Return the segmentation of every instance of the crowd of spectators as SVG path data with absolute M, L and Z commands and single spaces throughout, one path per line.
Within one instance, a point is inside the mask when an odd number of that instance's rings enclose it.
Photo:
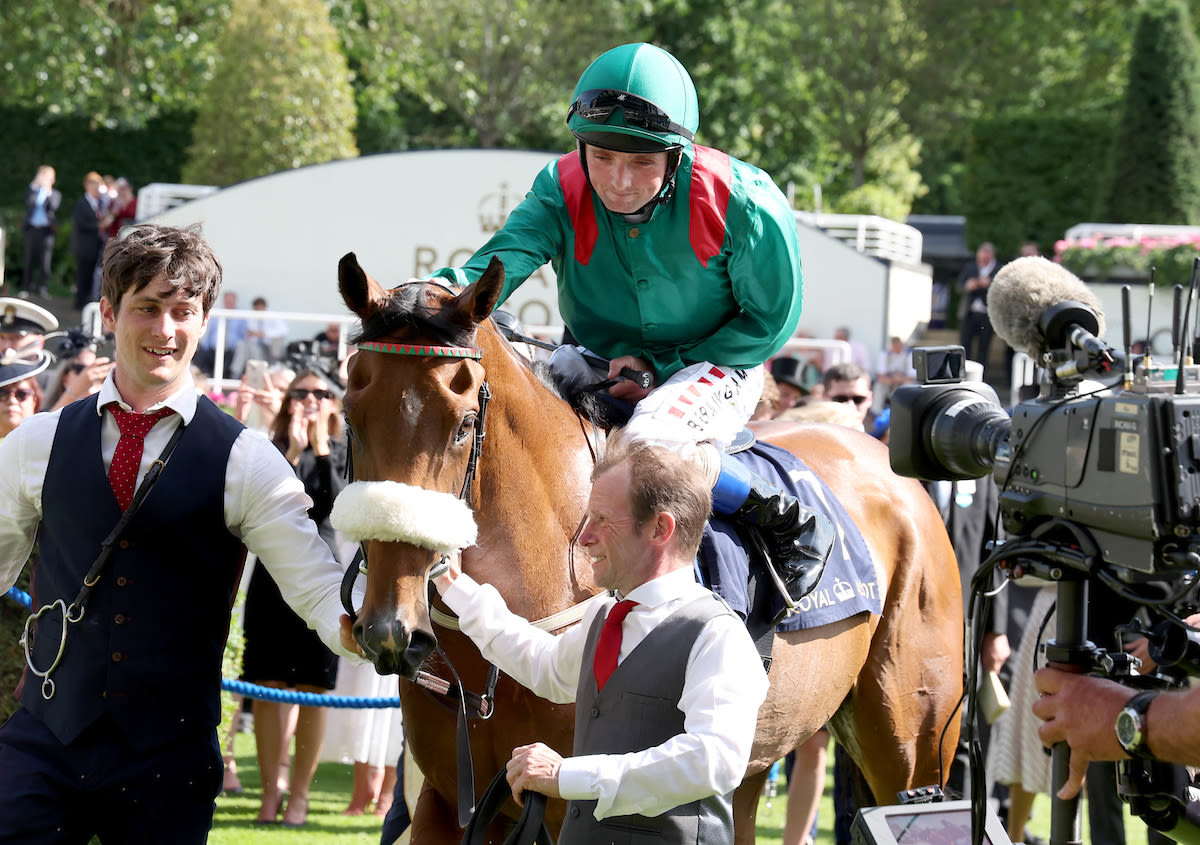
M 70 251 L 75 262 L 72 290 L 75 308 L 80 310 L 89 303 L 98 301 L 100 294 L 100 259 L 107 241 L 136 220 L 137 202 L 135 189 L 128 179 L 91 171 L 82 176 L 82 190 L 71 209 L 70 224 Z M 22 222 L 24 243 L 21 281 L 16 293 L 21 298 L 39 297 L 45 300 L 50 294 L 50 283 L 53 276 L 53 256 L 61 223 L 63 194 L 56 186 L 57 172 L 51 165 L 40 165 L 24 194 L 25 213 Z

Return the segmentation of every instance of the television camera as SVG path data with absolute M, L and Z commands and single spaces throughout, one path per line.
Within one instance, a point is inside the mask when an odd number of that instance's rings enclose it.
M 1059 265 L 1037 257 L 1019 259 L 1002 268 L 989 289 L 988 308 L 996 333 L 1017 351 L 1027 352 L 1040 367 L 1038 394 L 1005 411 L 990 385 L 964 381 L 965 362 L 961 346 L 914 349 L 917 384 L 898 388 L 891 398 L 890 456 L 896 473 L 931 480 L 962 480 L 993 474 L 999 490 L 999 522 L 1007 535 L 980 568 L 972 589 L 984 590 L 996 566 L 1012 578 L 1030 575 L 1058 584 L 1056 637 L 1046 645 L 1046 660 L 1102 674 L 1136 688 L 1177 685 L 1185 675 L 1200 675 L 1198 633 L 1184 623 L 1200 563 L 1200 367 L 1191 361 L 1186 327 L 1197 292 L 1195 272 L 1186 310 L 1182 308 L 1182 287 L 1175 287 L 1175 357 L 1169 363 L 1131 354 L 1128 286 L 1123 292 L 1124 352 L 1101 340 L 1105 326 L 1098 301 L 1083 283 Z M 1185 770 L 1158 761 L 1121 762 L 1117 786 L 1135 814 L 1182 842 L 1200 842 L 1199 796 Z M 1152 651 L 1167 660 L 1162 671 L 1139 676 L 1134 657 L 1104 651 L 1085 639 L 1089 582 L 1100 583 L 1143 606 L 1155 622 L 1137 631 L 1148 637 Z M 1078 840 L 1078 802 L 1054 798 L 1051 840 L 1056 845 Z M 1062 743 L 1053 752 L 1053 793 L 1067 778 L 1069 749 Z M 967 732 L 972 730 L 974 706 L 969 699 Z

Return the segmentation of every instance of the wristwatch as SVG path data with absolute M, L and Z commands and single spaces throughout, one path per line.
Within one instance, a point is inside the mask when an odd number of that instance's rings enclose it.
M 1143 759 L 1152 759 L 1147 742 L 1147 730 L 1146 715 L 1151 702 L 1158 694 L 1158 690 L 1142 691 L 1130 699 L 1119 713 L 1115 723 L 1115 730 L 1118 741 L 1124 750 L 1132 757 Z

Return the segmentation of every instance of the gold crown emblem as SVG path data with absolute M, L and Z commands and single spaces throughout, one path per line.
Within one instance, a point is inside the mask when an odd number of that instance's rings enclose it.
M 521 197 L 509 192 L 507 183 L 501 183 L 497 191 L 484 195 L 480 201 L 478 208 L 479 223 L 483 232 L 492 233 L 502 228 L 512 210 L 520 201 Z

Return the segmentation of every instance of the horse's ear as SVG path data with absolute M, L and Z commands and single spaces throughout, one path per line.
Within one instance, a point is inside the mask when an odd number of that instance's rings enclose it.
M 468 322 L 472 325 L 477 325 L 488 318 L 498 303 L 500 295 L 504 287 L 505 273 L 502 261 L 497 257 L 493 256 L 482 276 L 457 296 L 451 307 L 463 318 L 463 322 Z
M 348 308 L 362 318 L 377 307 L 377 303 L 388 296 L 382 286 L 362 269 L 354 252 L 348 252 L 340 261 L 338 266 L 339 290 Z

